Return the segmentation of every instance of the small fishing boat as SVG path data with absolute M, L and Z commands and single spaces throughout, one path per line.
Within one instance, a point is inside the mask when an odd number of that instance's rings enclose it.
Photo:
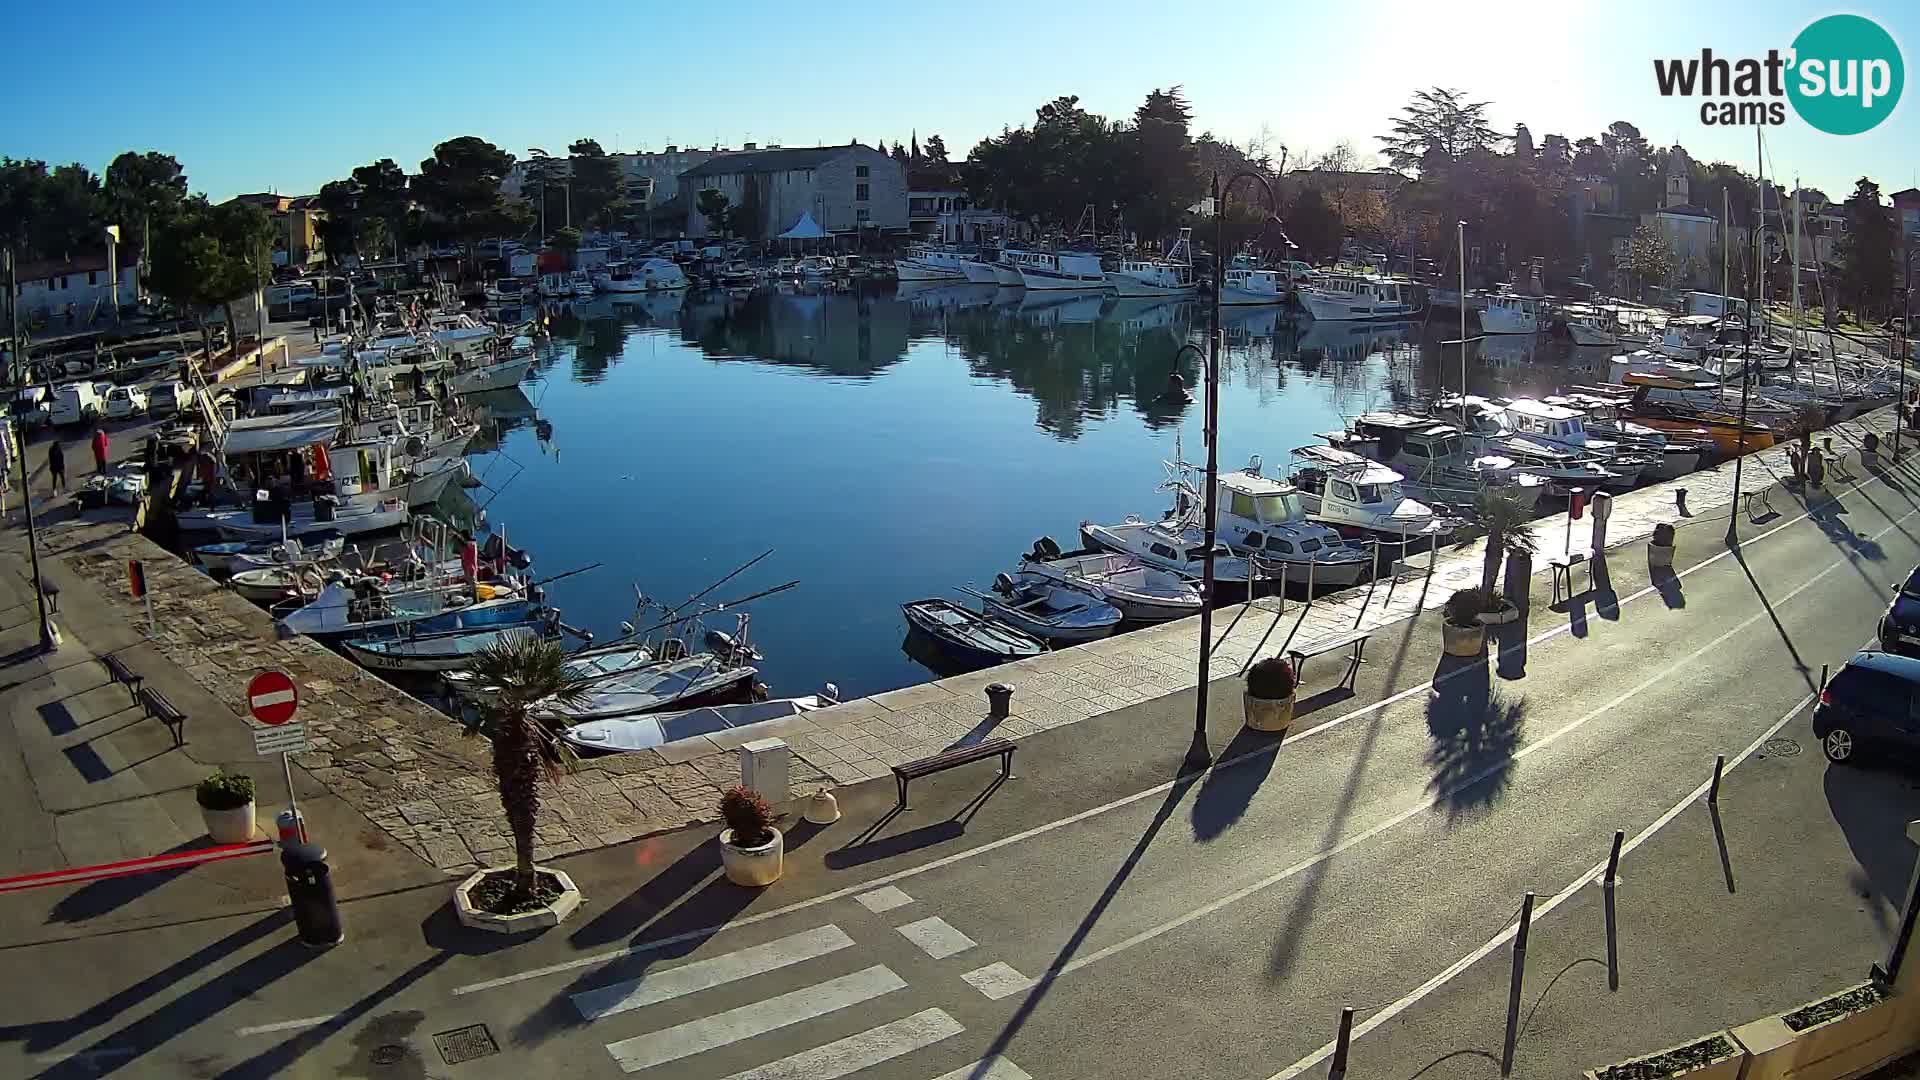
M 1019 582 L 1005 573 L 995 575 L 992 594 L 971 589 L 960 590 L 980 601 L 983 613 L 1055 646 L 1076 644 L 1108 637 L 1123 618 L 1120 609 L 1081 592 L 1038 581 Z
M 353 581 L 336 580 L 328 583 L 309 604 L 282 617 L 278 623 L 288 632 L 317 637 L 375 637 L 398 636 L 403 625 L 416 634 L 496 627 L 530 621 L 537 605 L 507 589 L 483 583 L 471 588 L 458 581 L 383 588 L 377 579 L 364 578 Z
M 838 704 L 838 691 L 829 683 L 819 694 L 738 704 L 724 704 L 617 719 L 596 720 L 573 725 L 561 731 L 561 738 L 577 749 L 590 753 L 633 752 L 655 748 L 669 743 L 756 724 L 770 723 Z
M 1080 529 L 1084 547 L 1104 549 L 1132 557 L 1145 564 L 1176 573 L 1195 581 L 1204 579 L 1207 554 L 1203 528 L 1189 516 L 1150 522 L 1131 515 L 1121 523 L 1108 525 L 1083 520 Z M 1226 544 L 1217 540 L 1213 548 L 1214 584 L 1219 593 L 1244 592 L 1255 571 L 1246 558 L 1233 555 Z
M 511 359 L 454 373 L 447 378 L 447 386 L 450 392 L 461 395 L 508 389 L 519 385 L 533 368 L 534 360 L 530 356 L 518 359 Z
M 923 634 L 945 658 L 959 665 L 972 668 L 992 666 L 1038 655 L 1048 650 L 1045 643 L 1026 632 L 942 598 L 929 598 L 902 604 L 902 610 L 911 628 Z
M 1126 621 L 1144 623 L 1163 622 L 1199 614 L 1203 605 L 1198 589 L 1183 575 L 1147 565 L 1129 555 L 1090 548 L 1064 553 L 1049 536 L 1037 540 L 1032 551 L 1023 557 L 1016 581 L 1035 583 L 1044 582 L 1086 594 L 1118 609 Z
M 549 612 L 536 621 L 489 628 L 430 634 L 419 634 L 393 639 L 350 639 L 340 643 L 349 656 L 371 671 L 444 672 L 467 667 L 481 651 L 497 644 L 530 636 L 551 638 L 557 635 L 556 618 Z
M 605 680 L 625 672 L 638 669 L 654 662 L 655 654 L 648 645 L 629 642 L 622 644 L 611 644 L 581 650 L 569 655 L 562 668 L 568 678 L 587 680 Z M 449 687 L 457 696 L 482 704 L 491 702 L 498 692 L 498 687 L 481 685 L 476 682 L 470 670 L 450 670 L 443 675 Z
M 284 561 L 327 558 L 338 555 L 343 547 L 343 539 L 339 534 L 320 531 L 306 534 L 301 540 L 288 541 L 285 545 L 280 541 L 224 541 L 195 547 L 192 552 L 202 566 L 212 573 L 231 573 L 259 566 L 274 565 Z M 292 551 L 285 551 L 290 543 Z
M 698 653 L 672 660 L 655 662 L 589 686 L 584 699 L 571 705 L 551 701 L 535 706 L 535 714 L 572 724 L 623 717 L 704 703 L 742 700 L 749 696 L 757 670 L 750 666 L 729 666 L 721 659 L 709 653 Z
M 250 510 L 236 510 L 207 513 L 198 526 L 210 528 L 226 538 L 260 540 L 284 537 L 304 540 L 316 534 L 330 533 L 339 536 L 353 536 L 399 528 L 410 520 L 410 512 L 404 499 L 391 499 L 373 508 L 343 507 L 320 510 L 308 503 L 289 508 L 284 520 Z
M 309 563 L 259 567 L 241 570 L 233 574 L 228 580 L 229 587 L 241 597 L 257 603 L 272 605 L 285 600 L 316 595 L 324 583 L 317 567 Z

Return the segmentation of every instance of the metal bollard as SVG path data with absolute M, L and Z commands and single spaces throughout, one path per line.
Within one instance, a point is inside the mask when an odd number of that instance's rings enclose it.
M 1717 806 L 1717 799 L 1725 763 L 1725 755 L 1717 755 L 1713 775 L 1707 800 L 1710 806 Z
M 1007 718 L 1010 714 L 1010 704 L 1015 688 L 1012 684 L 1001 682 L 994 682 L 984 689 L 989 702 L 989 719 L 999 720 Z
M 283 846 L 292 843 L 302 843 L 308 840 L 305 826 L 304 815 L 296 810 L 290 809 L 281 811 L 276 815 L 276 823 L 279 840 Z
M 300 942 L 310 946 L 323 947 L 337 944 L 345 938 L 324 848 L 316 844 L 296 842 L 285 846 L 281 853 L 290 902 Z
M 1347 1074 L 1354 1009 L 1350 1006 L 1342 1009 L 1336 1043 L 1327 1080 L 1344 1080 Z
M 1683 517 L 1688 516 L 1686 505 L 1687 488 L 1683 487 L 1677 487 L 1674 491 L 1674 496 L 1677 512 Z
M 1525 957 L 1535 899 L 1534 892 L 1527 892 L 1524 898 L 1513 947 L 1513 959 L 1504 1044 L 1500 1069 L 1502 1077 L 1511 1075 L 1518 1029 L 1520 1001 L 1523 988 Z

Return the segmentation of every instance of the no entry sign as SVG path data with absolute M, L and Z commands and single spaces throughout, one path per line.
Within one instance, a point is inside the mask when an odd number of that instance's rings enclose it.
M 286 673 L 276 670 L 268 670 L 257 675 L 248 683 L 247 694 L 251 715 L 261 723 L 271 726 L 282 725 L 292 718 L 297 708 L 298 697 L 295 685 Z

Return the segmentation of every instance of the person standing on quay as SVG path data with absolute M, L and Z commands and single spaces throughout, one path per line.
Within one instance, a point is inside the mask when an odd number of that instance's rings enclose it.
M 110 444 L 108 435 L 102 427 L 96 426 L 91 437 L 90 444 L 96 465 L 96 474 L 104 474 L 107 468 Z
M 47 454 L 47 462 L 52 490 L 56 493 L 64 493 L 66 480 L 63 443 L 56 437 L 50 442 Z

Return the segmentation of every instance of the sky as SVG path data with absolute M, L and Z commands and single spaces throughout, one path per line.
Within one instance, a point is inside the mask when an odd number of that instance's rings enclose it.
M 1592 5 L 1527 2 L 1224 3 L 1212 8 L 1130 0 L 889 4 L 858 0 L 806 7 L 741 0 L 719 7 L 584 0 L 564 4 L 337 0 L 315 7 L 199 1 L 185 9 L 126 0 L 15 9 L 0 135 L 0 154 L 102 168 L 121 150 L 163 150 L 180 159 L 194 188 L 218 200 L 251 190 L 303 194 L 384 156 L 414 172 L 437 141 L 474 133 L 519 156 L 592 136 L 610 151 L 753 142 L 795 146 L 941 135 L 957 159 L 981 137 L 1030 122 L 1038 105 L 1074 93 L 1089 110 L 1127 116 L 1150 89 L 1181 84 L 1195 112 L 1195 129 L 1237 142 L 1259 137 L 1292 164 L 1346 141 L 1365 156 L 1416 88 L 1452 86 L 1483 102 L 1496 128 L 1581 137 L 1625 118 L 1657 145 L 1682 144 L 1695 159 L 1732 161 L 1752 173 L 1757 159 L 1753 129 L 1703 127 L 1695 101 L 1659 97 L 1651 60 L 1692 55 L 1756 56 L 1782 48 L 1813 18 L 1845 10 L 1875 18 L 1909 51 L 1920 38 L 1920 4 L 1877 2 L 1847 6 L 1730 0 Z M 1891 192 L 1920 182 L 1920 113 L 1905 99 L 1890 119 L 1861 136 L 1826 136 L 1793 117 L 1766 132 L 1766 173 L 1842 196 L 1865 174 Z

